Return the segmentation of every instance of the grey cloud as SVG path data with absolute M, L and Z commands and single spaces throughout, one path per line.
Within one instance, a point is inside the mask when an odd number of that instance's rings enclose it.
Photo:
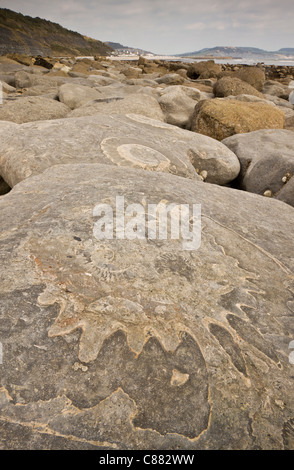
M 217 45 L 252 46 L 274 50 L 283 47 L 294 47 L 292 30 L 293 26 L 293 0 L 249 0 L 245 1 L 227 0 L 212 0 L 208 2 L 201 0 L 86 0 L 53 0 L 46 2 L 35 0 L 1 0 L 1 6 L 33 16 L 39 16 L 59 23 L 68 28 L 104 41 L 110 40 L 164 54 L 170 54 L 196 50 L 205 47 L 212 47 Z

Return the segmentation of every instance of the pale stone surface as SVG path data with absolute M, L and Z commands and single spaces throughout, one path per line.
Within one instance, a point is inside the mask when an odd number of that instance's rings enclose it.
M 234 100 L 246 102 L 262 102 L 268 104 L 272 106 L 276 106 L 276 105 L 272 100 L 268 99 L 264 96 L 261 98 L 257 96 L 244 94 L 239 94 L 241 95 L 233 96 L 235 95 L 228 96 L 224 99 L 229 100 Z
M 69 107 L 69 108 L 74 109 L 79 107 L 93 100 L 101 98 L 100 92 L 94 88 L 89 87 L 80 85 L 77 85 L 70 83 L 66 84 L 63 84 L 59 89 L 58 93 L 59 101 L 63 103 Z
M 197 101 L 189 96 L 181 89 L 173 86 L 167 88 L 167 92 L 162 94 L 158 101 L 164 114 L 165 120 L 167 123 L 172 124 L 179 127 L 189 129 L 190 123 L 191 118 Z M 196 95 L 200 97 L 200 91 Z
M 155 80 L 158 84 L 175 85 L 180 85 L 184 83 L 185 79 L 180 75 L 176 73 L 172 73 L 170 74 L 166 74 L 158 78 L 155 78 Z
M 262 92 L 263 94 L 267 94 L 271 95 L 276 96 L 283 99 L 288 99 L 290 91 L 290 89 L 285 85 L 279 82 L 276 82 L 272 80 L 267 80 L 264 84 Z
M 281 106 L 277 106 L 284 114 L 285 115 L 285 119 L 284 128 L 286 129 L 290 129 L 294 128 L 294 110 L 287 107 Z
M 74 110 L 67 115 L 70 117 L 76 117 L 96 115 L 97 113 L 113 115 L 114 114 L 124 114 L 133 113 L 148 117 L 157 120 L 164 121 L 164 115 L 156 98 L 143 93 L 142 94 L 134 93 L 121 98 L 120 97 L 112 99 L 105 98 L 97 99 L 82 106 Z
M 31 175 L 39 173 L 51 166 L 62 163 L 77 163 L 81 162 L 100 163 L 130 167 L 144 168 L 153 171 L 168 172 L 194 179 L 200 179 L 196 172 L 207 171 L 208 175 L 205 181 L 220 184 L 224 184 L 236 178 L 240 170 L 240 166 L 237 156 L 224 145 L 208 137 L 187 131 L 165 123 L 146 118 L 140 115 L 114 116 L 100 115 L 35 123 L 18 126 L 14 125 L 10 130 L 9 125 L 0 123 L 0 173 L 6 182 L 12 186 Z
M 294 132 L 287 130 L 260 130 L 242 135 L 241 134 L 230 137 L 222 141 L 226 145 L 238 156 L 241 164 L 241 171 L 238 179 L 240 187 L 245 190 L 263 195 L 267 192 L 272 196 L 294 206 Z
M 286 107 L 292 109 L 293 109 L 293 105 L 287 100 L 273 95 L 264 94 L 266 100 L 272 101 L 275 105 L 280 106 Z
M 163 174 L 98 165 L 59 165 L 21 183 L 0 200 L 1 237 L 0 288 L 0 336 L 3 349 L 0 397 L 1 449 L 62 449 L 66 448 L 127 449 L 293 449 L 293 367 L 289 360 L 289 345 L 294 336 L 293 235 L 294 209 L 281 202 L 243 192 Z M 125 195 L 125 204 L 157 204 L 161 201 L 178 204 L 200 203 L 202 210 L 202 246 L 196 251 L 183 251 L 182 240 L 97 240 L 92 233 L 97 217 L 92 216 L 94 207 L 102 202 L 115 206 L 115 195 Z
M 16 90 L 16 88 L 10 85 L 3 81 L 1 81 L 1 76 L 0 78 L 0 87 L 1 87 L 3 92 L 10 93 L 14 93 Z
M 101 163 L 131 167 L 146 168 L 153 171 L 166 171 L 192 178 L 199 179 L 187 153 L 191 148 L 197 150 L 197 138 L 193 141 L 193 135 L 181 133 L 185 132 L 159 121 L 154 121 L 138 115 L 123 116 L 99 114 L 95 116 L 38 122 L 10 128 L 6 124 L 3 128 L 0 122 L 0 174 L 9 185 L 13 186 L 28 176 L 39 173 L 51 166 L 62 163 Z M 156 152 L 157 158 L 150 160 L 149 152 Z M 134 146 L 130 156 L 126 149 L 128 145 Z M 183 140 L 177 142 L 180 136 Z
M 15 73 L 15 86 L 18 88 L 27 88 L 33 86 L 57 86 L 61 85 L 66 82 L 66 78 L 58 76 L 54 77 L 53 76 L 47 77 L 45 73 L 45 75 L 38 73 L 39 74 L 34 73 L 30 73 L 24 70 L 21 70 Z
M 108 86 L 117 82 L 117 79 L 110 78 L 108 77 L 104 77 L 98 74 L 96 75 L 89 75 L 89 80 L 95 82 L 96 85 L 99 86 Z
M 0 121 L 11 121 L 19 124 L 34 121 L 56 119 L 64 117 L 70 112 L 70 108 L 56 100 L 41 96 L 31 96 L 29 97 L 22 97 L 16 100 L 10 101 L 5 101 L 2 107 L 0 107 Z

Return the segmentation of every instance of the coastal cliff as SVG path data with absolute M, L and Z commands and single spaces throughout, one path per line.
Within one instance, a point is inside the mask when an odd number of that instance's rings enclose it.
M 86 37 L 76 32 L 67 29 L 53 22 L 39 18 L 34 18 L 17 13 L 10 10 L 0 8 L 0 55 L 12 53 L 47 56 L 76 55 L 108 55 L 112 52 L 112 48 L 101 41 Z

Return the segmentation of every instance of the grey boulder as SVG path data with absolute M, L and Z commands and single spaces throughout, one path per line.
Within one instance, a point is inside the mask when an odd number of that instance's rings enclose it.
M 240 134 L 224 139 L 222 142 L 236 154 L 240 161 L 241 165 L 241 170 L 238 179 L 238 184 L 241 189 L 263 195 L 279 199 L 293 206 L 294 206 L 294 133 L 289 130 L 281 129 L 273 130 L 269 129 L 256 131 L 245 134 Z
M 164 114 L 165 120 L 168 123 L 183 128 L 189 129 L 190 125 L 190 121 L 195 107 L 200 98 L 200 92 L 196 89 L 193 96 L 193 88 L 183 87 L 179 85 L 177 86 L 173 86 L 167 87 L 163 92 L 162 90 L 161 95 L 158 101 Z M 188 91 L 187 93 L 186 88 Z

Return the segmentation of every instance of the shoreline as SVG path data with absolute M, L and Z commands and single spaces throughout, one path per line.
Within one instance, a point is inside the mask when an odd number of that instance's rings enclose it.
M 152 56 L 148 55 L 141 55 L 144 59 L 151 60 L 158 60 L 174 62 L 177 61 L 187 63 L 192 63 L 196 61 L 203 61 L 214 60 L 214 62 L 218 64 L 245 65 L 255 65 L 261 63 L 265 65 L 282 66 L 294 66 L 294 58 L 284 59 L 286 58 L 273 60 L 274 59 L 266 59 L 261 57 L 252 59 L 241 58 L 223 57 L 219 58 L 215 57 L 180 57 L 174 56 L 156 55 Z M 113 60 L 122 60 L 133 61 L 137 60 L 141 56 L 135 55 L 134 56 L 128 55 L 122 55 L 118 56 L 110 56 L 106 58 Z

